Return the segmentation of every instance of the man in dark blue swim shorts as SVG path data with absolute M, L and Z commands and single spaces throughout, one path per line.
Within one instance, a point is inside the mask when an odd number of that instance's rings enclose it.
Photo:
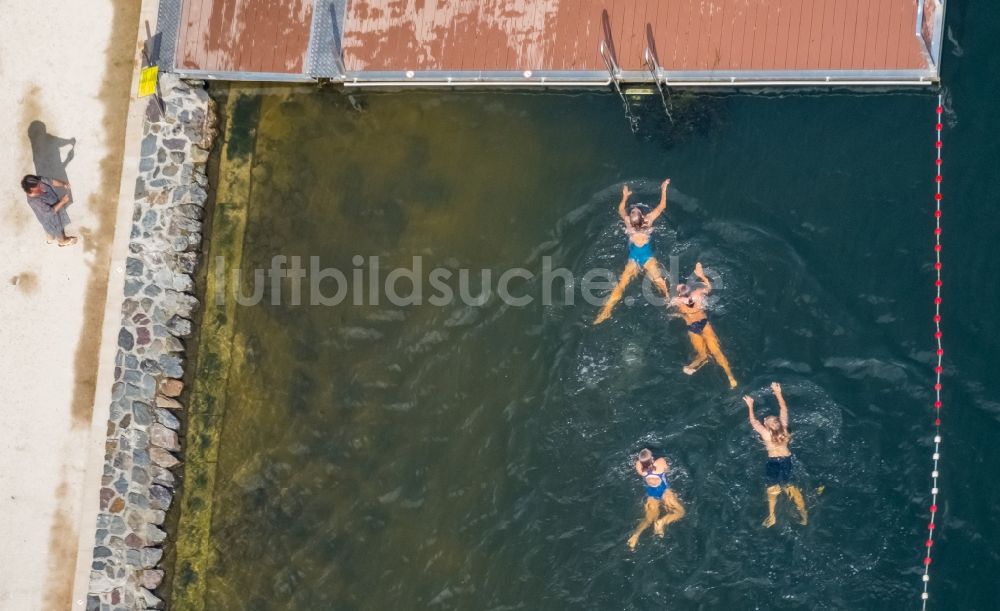
M 764 444 L 768 454 L 768 459 L 765 465 L 765 481 L 768 500 L 768 515 L 763 522 L 764 527 L 774 526 L 776 519 L 775 510 L 778 497 L 783 489 L 798 511 L 801 524 L 805 525 L 808 521 L 808 515 L 803 496 L 799 488 L 792 483 L 792 455 L 789 449 L 791 434 L 789 428 L 788 408 L 779 383 L 773 381 L 771 388 L 779 404 L 779 417 L 766 416 L 761 423 L 754 414 L 754 400 L 749 396 L 743 396 L 748 409 L 749 422 Z

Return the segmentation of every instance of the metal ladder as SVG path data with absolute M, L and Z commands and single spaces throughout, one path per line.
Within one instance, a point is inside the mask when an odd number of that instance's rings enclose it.
M 632 112 L 628 101 L 621 87 L 620 78 L 621 74 L 621 70 L 612 54 L 606 41 L 602 39 L 599 45 L 599 53 L 604 61 L 610 77 L 610 82 L 618 94 L 623 104 L 626 118 L 629 122 L 631 130 L 636 133 L 638 129 L 638 121 Z
M 644 62 L 654 81 L 661 98 L 665 112 L 672 125 L 673 119 L 670 109 L 672 102 L 670 98 L 669 84 L 666 76 L 658 62 L 651 48 L 647 46 L 644 52 Z

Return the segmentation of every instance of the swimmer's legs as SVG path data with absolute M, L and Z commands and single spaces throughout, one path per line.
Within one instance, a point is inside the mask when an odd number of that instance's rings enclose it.
M 776 521 L 775 510 L 778 497 L 781 491 L 781 487 L 778 485 L 774 485 L 767 488 L 768 506 L 768 515 L 762 523 L 764 527 L 770 527 L 774 525 Z
M 654 523 L 654 531 L 657 535 L 662 537 L 666 526 L 681 519 L 686 512 L 676 495 L 672 490 L 667 490 L 662 499 L 662 503 L 666 513 Z
M 644 518 L 630 537 L 628 541 L 628 545 L 630 549 L 634 550 L 637 544 L 640 534 L 656 521 L 659 514 L 659 501 L 655 499 L 647 497 L 644 508 L 645 514 Z
M 808 514 L 802 493 L 795 485 L 789 485 L 784 488 L 785 493 L 794 503 L 799 513 L 800 519 L 800 524 L 805 525 L 808 523 Z
M 683 369 L 684 373 L 691 375 L 701 368 L 704 364 L 708 362 L 709 358 L 705 340 L 702 335 L 689 332 L 689 338 L 696 352 L 695 358 L 687 365 Z
M 649 258 L 646 262 L 643 268 L 653 283 L 665 297 L 669 299 L 669 291 L 665 280 L 661 274 L 659 264 L 655 258 Z
M 593 324 L 599 324 L 610 318 L 611 312 L 616 303 L 622 298 L 624 290 L 629 283 L 635 278 L 639 271 L 639 267 L 637 263 L 630 259 L 627 264 L 616 286 L 613 290 L 603 308 L 599 314 L 594 320 Z
M 723 353 L 718 339 L 711 324 L 710 323 L 705 326 L 703 333 L 704 341 L 708 351 L 714 359 L 724 371 L 727 376 L 731 388 L 736 388 L 737 382 L 733 375 L 728 361 Z

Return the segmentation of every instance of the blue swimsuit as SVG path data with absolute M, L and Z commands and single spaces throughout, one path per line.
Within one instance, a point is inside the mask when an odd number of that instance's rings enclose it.
M 635 245 L 630 239 L 628 243 L 629 251 L 629 259 L 636 262 L 640 267 L 644 267 L 647 261 L 653 257 L 652 244 L 652 237 L 642 246 Z
M 657 500 L 661 500 L 666 491 L 670 488 L 665 473 L 655 473 L 650 471 L 643 475 L 643 480 L 645 484 L 645 489 L 648 497 Z M 650 477 L 658 477 L 660 481 L 657 485 L 653 486 L 650 485 L 646 479 Z

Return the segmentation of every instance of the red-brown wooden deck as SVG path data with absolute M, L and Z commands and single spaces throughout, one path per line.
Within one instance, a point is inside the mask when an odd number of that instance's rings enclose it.
M 659 65 L 678 83 L 685 81 L 762 79 L 817 82 L 832 79 L 898 82 L 930 82 L 938 72 L 927 51 L 933 34 L 940 41 L 942 0 L 347 0 L 346 14 L 338 7 L 336 29 L 322 20 L 339 0 L 162 0 L 180 4 L 172 67 L 179 73 L 251 80 L 338 78 L 350 84 L 383 81 L 446 81 L 445 74 L 472 81 L 497 75 L 500 80 L 529 72 L 557 79 L 577 75 L 580 82 L 607 82 L 607 72 L 597 46 L 607 39 L 626 80 L 643 80 L 643 55 L 651 38 Z M 314 74 L 316 57 L 337 63 L 337 72 Z M 916 35 L 919 3 L 926 8 L 924 39 Z
M 313 0 L 183 0 L 175 53 L 175 66 L 181 69 L 232 72 L 271 73 L 300 73 L 304 71 L 312 18 Z
M 624 70 L 641 70 L 647 24 L 651 26 L 660 65 L 670 71 L 903 70 L 928 68 L 916 31 L 916 0 L 386 0 L 352 0 L 349 5 L 343 40 L 344 61 L 349 71 L 595 71 L 604 69 L 596 48 L 603 37 L 602 13 L 606 10 L 617 61 Z

